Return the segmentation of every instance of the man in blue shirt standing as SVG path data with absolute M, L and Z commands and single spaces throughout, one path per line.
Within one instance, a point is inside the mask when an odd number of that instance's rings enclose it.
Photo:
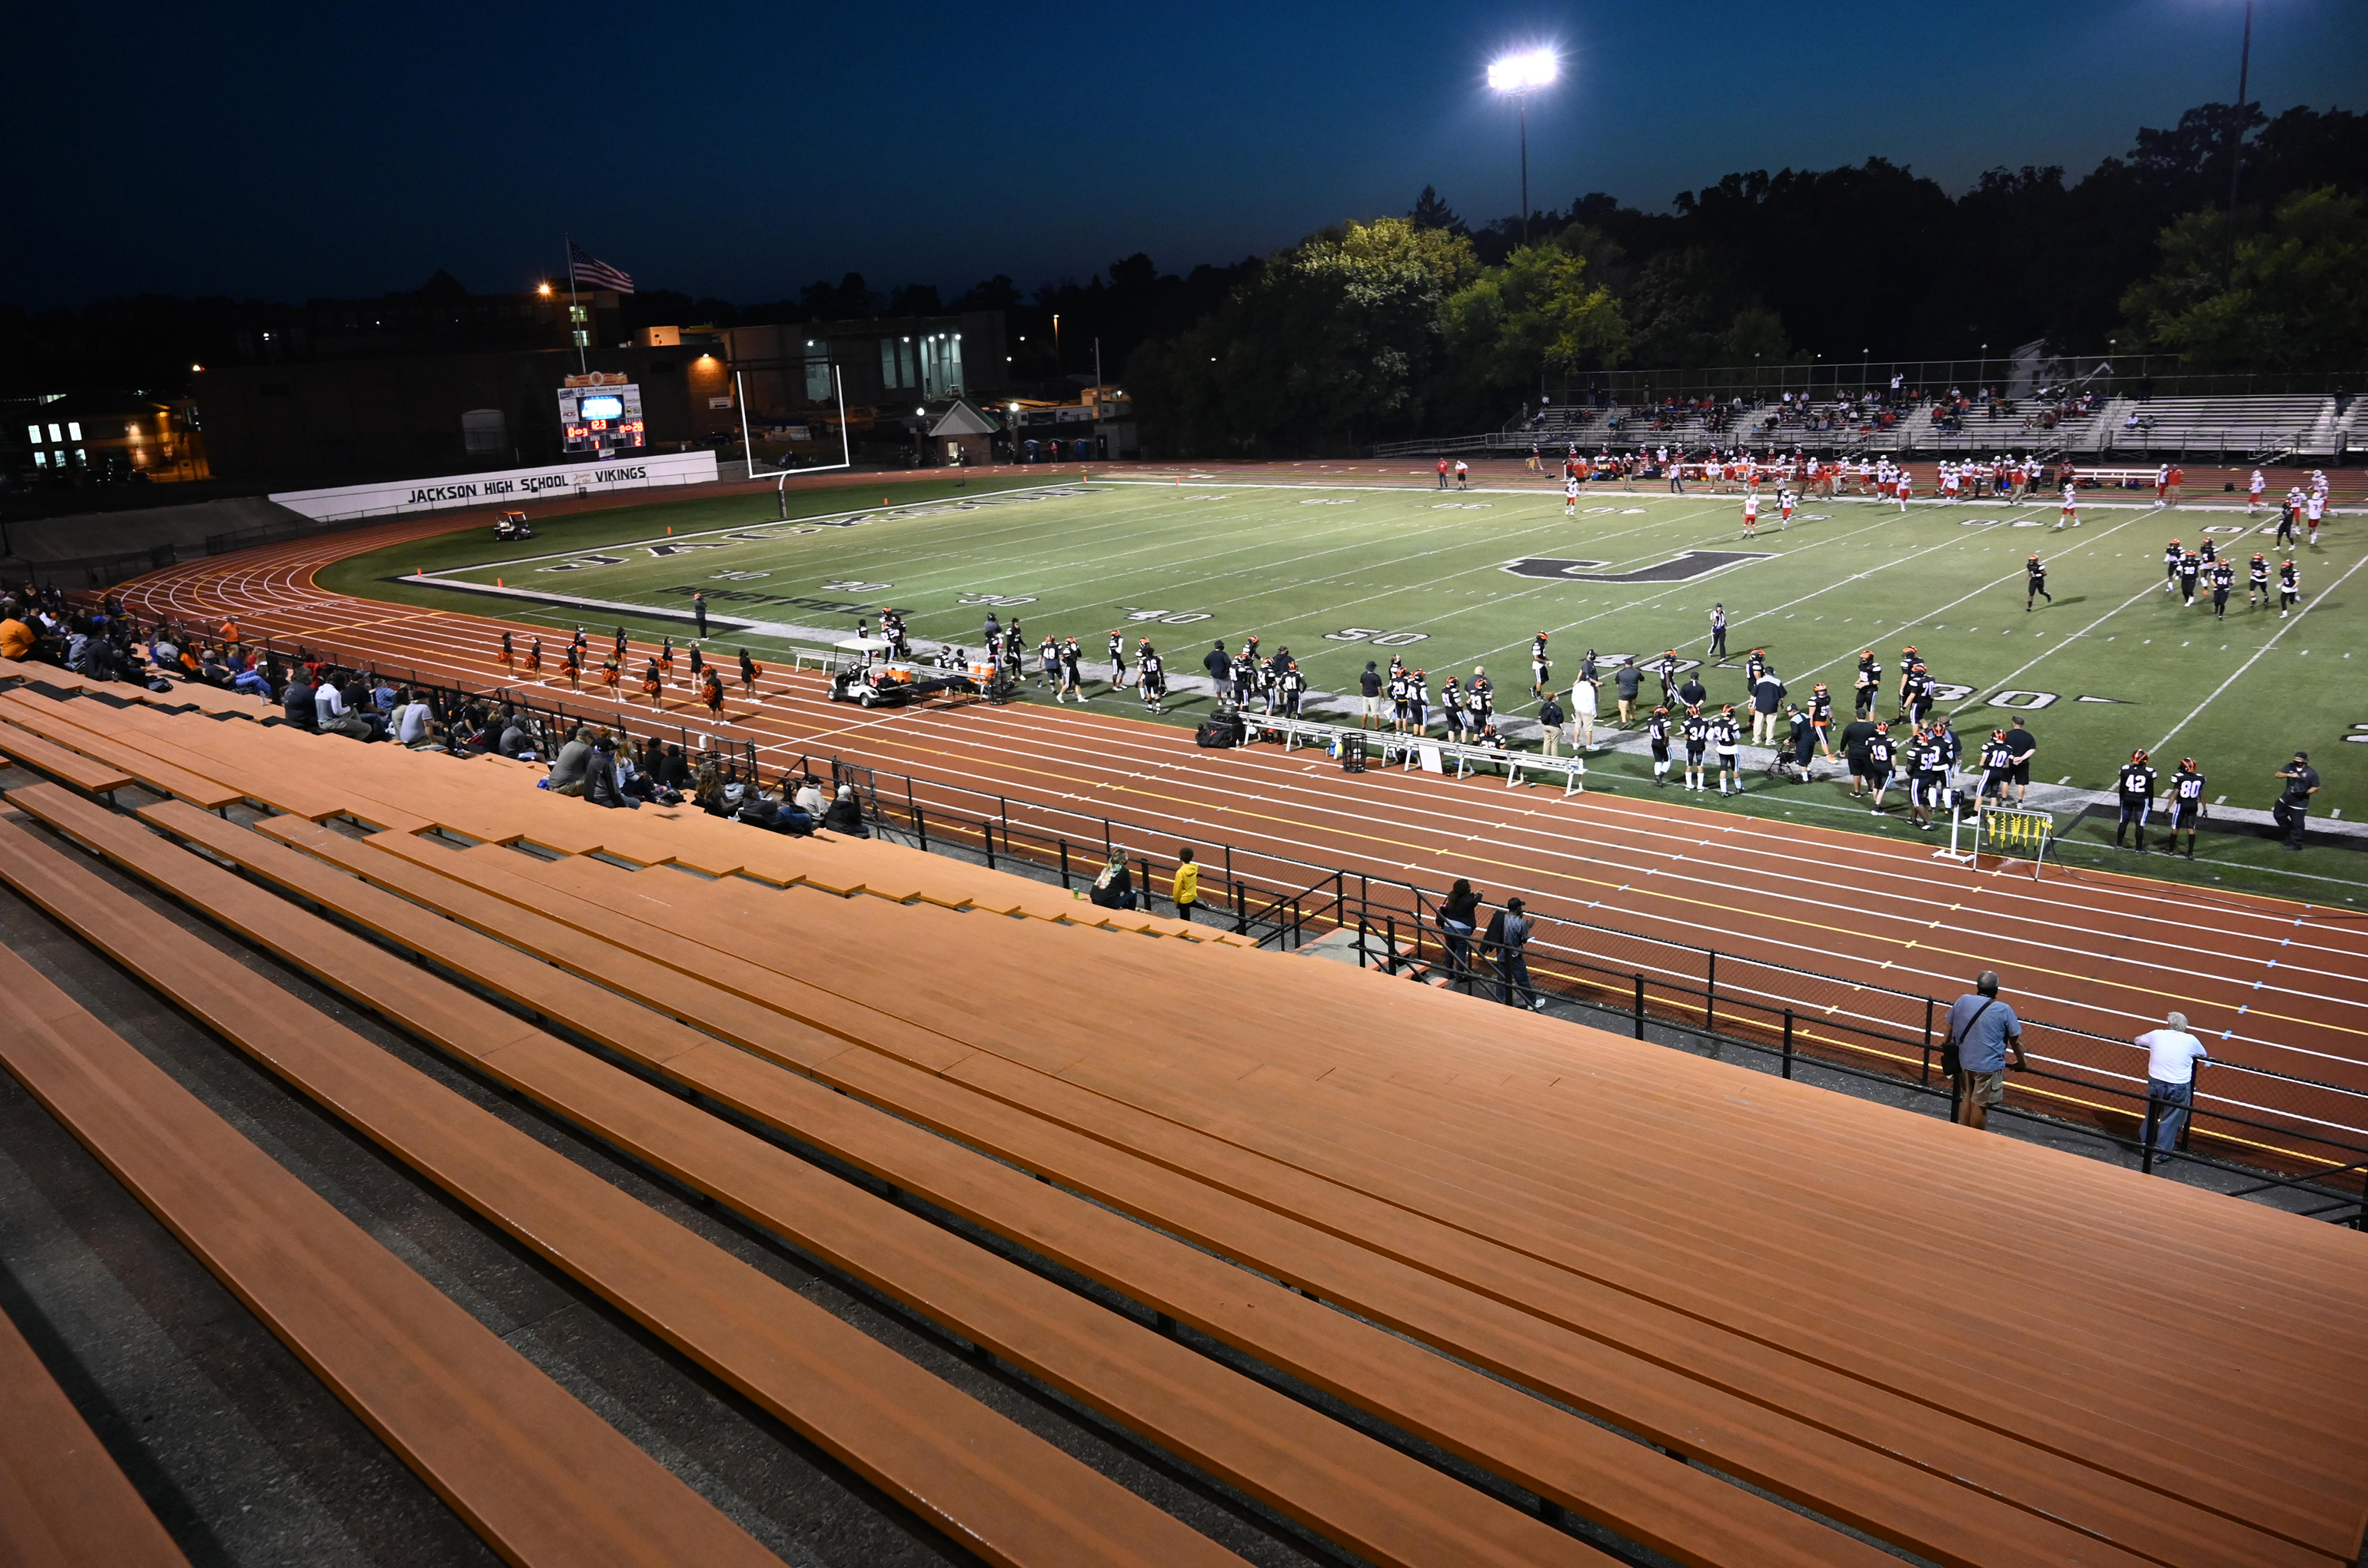
M 1950 1009 L 1947 1040 L 1957 1057 L 1957 1104 L 1955 1120 L 1977 1131 L 1985 1127 L 1987 1108 L 2001 1102 L 2009 1051 L 2016 1070 L 2026 1066 L 2019 1021 L 2009 1006 L 1998 1000 L 1999 979 L 1995 971 L 1984 971 L 1977 978 L 1975 993 L 1957 998 Z

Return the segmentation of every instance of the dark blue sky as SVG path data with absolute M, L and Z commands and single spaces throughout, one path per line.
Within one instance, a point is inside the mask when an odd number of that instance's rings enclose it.
M 876 288 L 919 280 L 955 290 L 999 270 L 1029 287 L 1145 249 L 1165 270 L 1266 250 L 1338 217 L 1404 211 L 1427 182 L 1474 221 L 1517 206 L 1513 115 L 1481 85 L 1490 54 L 1532 39 L 1562 46 L 1565 79 L 1531 110 L 1531 199 L 1542 207 L 1598 188 L 1648 209 L 1736 168 L 1830 165 L 1882 153 L 1960 189 L 1987 165 L 2062 163 L 2077 174 L 2192 104 L 2233 97 L 2241 0 L 1994 0 L 1943 8 L 1884 3 L 1470 6 L 1203 3 L 1165 7 L 614 6 L 248 4 L 212 9 L 122 1 L 17 16 L 0 75 L 13 236 L 0 250 L 0 298 L 38 307 L 136 290 L 297 298 L 412 289 L 440 265 L 479 291 L 516 289 L 557 264 L 563 231 L 643 282 L 751 302 L 857 269 Z M 2357 0 L 2261 0 L 2251 93 L 2267 106 L 2362 107 L 2368 8 Z

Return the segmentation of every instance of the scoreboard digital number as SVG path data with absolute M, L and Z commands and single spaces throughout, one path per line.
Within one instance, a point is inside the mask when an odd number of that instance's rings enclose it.
M 638 385 L 627 383 L 564 387 L 557 392 L 564 450 L 570 453 L 601 453 L 641 450 L 645 445 L 645 429 Z

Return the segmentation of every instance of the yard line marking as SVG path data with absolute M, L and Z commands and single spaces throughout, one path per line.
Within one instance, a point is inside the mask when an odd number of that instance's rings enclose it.
M 2298 628 L 2313 608 L 2321 604 L 2363 566 L 2368 566 L 2368 555 L 2364 555 L 2329 588 L 2321 591 L 2317 598 L 2303 606 L 2301 614 L 2290 624 L 2282 628 L 2234 673 L 2166 733 L 2153 749 L 2161 750 L 2180 731 L 2200 715 L 2262 657 L 2267 654 L 2288 631 Z

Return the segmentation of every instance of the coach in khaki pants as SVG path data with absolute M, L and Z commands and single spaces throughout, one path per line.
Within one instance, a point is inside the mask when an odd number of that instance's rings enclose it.
M 2002 1101 L 2009 1053 L 2018 1071 L 2026 1065 L 2019 1020 L 2009 1007 L 1998 999 L 1999 980 L 1995 971 L 1984 971 L 1977 977 L 1975 993 L 1959 997 L 1951 1006 L 1943 1064 L 1952 1063 L 1958 1100 L 1954 1119 L 1974 1130 L 1985 1128 L 1987 1109 Z

